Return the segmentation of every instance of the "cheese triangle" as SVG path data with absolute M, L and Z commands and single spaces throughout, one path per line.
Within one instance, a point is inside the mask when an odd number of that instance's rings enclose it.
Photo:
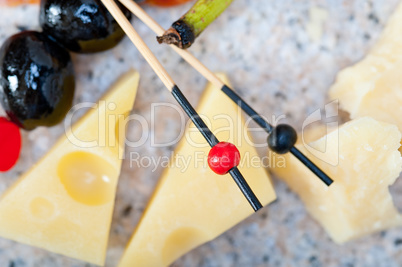
M 39 247 L 74 258 L 100 265 L 104 263 L 114 204 L 115 195 L 124 149 L 125 134 L 123 120 L 132 108 L 136 95 L 139 79 L 139 74 L 132 70 L 119 80 L 107 94 L 77 123 L 71 128 L 43 158 L 24 175 L 2 197 L 0 201 L 0 236 L 20 242 Z
M 253 210 L 238 188 L 229 174 L 222 176 L 213 173 L 208 167 L 206 159 L 210 148 L 195 126 L 191 125 L 186 131 L 176 150 L 168 168 L 166 168 L 142 218 L 128 245 L 119 265 L 121 267 L 146 266 L 167 266 L 187 252 L 198 246 L 215 238 L 253 213 Z M 218 89 L 209 84 L 198 106 L 198 111 L 212 131 L 216 134 L 219 140 L 231 142 L 237 146 L 242 156 L 242 162 L 238 167 L 264 206 L 276 199 L 275 193 L 266 170 L 262 167 L 261 160 L 251 142 L 241 110 L 225 95 Z M 227 77 L 221 77 L 227 82 Z
M 375 45 L 363 59 L 355 64 L 340 71 L 335 82 L 330 89 L 329 94 L 331 99 L 335 100 L 339 100 L 340 107 L 349 113 L 352 119 L 368 116 L 380 121 L 386 122 L 397 125 L 400 131 L 402 131 L 402 98 L 402 80 L 400 76 L 402 71 L 402 37 L 400 33 L 402 32 L 402 2 L 396 8 L 393 14 L 389 19 L 381 35 Z

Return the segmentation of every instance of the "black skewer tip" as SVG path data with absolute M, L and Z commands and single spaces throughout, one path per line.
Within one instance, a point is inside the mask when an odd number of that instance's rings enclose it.
M 309 169 L 321 180 L 328 186 L 330 186 L 333 182 L 333 180 L 326 174 L 316 165 L 310 160 L 299 150 L 295 147 L 292 147 L 290 150 L 291 153 L 298 159 Z
M 294 146 L 296 142 L 297 138 L 297 134 L 295 130 L 291 126 L 287 125 L 279 125 L 276 127 L 274 127 L 270 124 L 249 105 L 234 91 L 229 87 L 229 86 L 225 85 L 220 89 L 234 102 L 248 115 L 262 128 L 268 133 L 268 145 L 270 149 L 279 154 L 290 152 L 317 176 L 321 180 L 328 186 L 332 184 L 333 180 Z
M 244 178 L 236 166 L 229 171 L 229 172 L 232 177 L 250 204 L 254 210 L 255 212 L 262 208 L 263 207 L 262 205 Z
M 295 129 L 289 125 L 285 124 L 281 124 L 276 126 L 268 137 L 268 145 L 271 150 L 279 154 L 284 154 L 290 152 L 299 160 L 309 169 L 321 180 L 329 187 L 334 181 L 327 175 L 316 165 L 310 160 L 300 151 L 294 146 L 297 140 L 297 133 Z

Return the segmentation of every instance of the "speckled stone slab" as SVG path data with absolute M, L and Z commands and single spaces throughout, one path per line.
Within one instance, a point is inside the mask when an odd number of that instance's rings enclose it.
M 374 1 L 354 0 L 343 1 L 295 0 L 267 1 L 237 0 L 198 40 L 190 50 L 204 63 L 214 71 L 223 71 L 228 73 L 234 87 L 255 109 L 269 118 L 285 115 L 285 120 L 300 129 L 306 116 L 327 103 L 327 91 L 339 70 L 361 59 L 374 43 L 399 0 Z M 321 227 L 308 214 L 297 196 L 291 192 L 284 183 L 274 179 L 278 200 L 233 228 L 215 240 L 192 251 L 177 261 L 173 266 L 201 266 L 206 267 L 223 266 L 271 266 L 286 267 L 317 266 L 334 267 L 395 267 L 402 266 L 402 229 L 391 229 L 339 246 L 332 242 Z M 175 103 L 171 96 L 130 42 L 126 38 L 117 48 L 100 54 L 73 56 L 77 77 L 77 91 L 74 102 L 95 101 L 102 95 L 118 76 L 130 68 L 136 68 L 141 74 L 140 87 L 133 112 L 151 122 L 151 103 Z M 139 168 L 126 160 L 123 165 L 117 196 L 106 266 L 116 266 L 127 242 L 142 213 L 162 171 L 162 166 Z M 206 83 L 204 79 L 167 47 L 158 45 L 155 40 L 155 35 L 135 18 L 132 22 L 192 103 L 196 104 Z M 83 267 L 89 264 L 0 238 L 0 267 Z M 128 134 L 130 140 L 139 140 L 144 132 L 147 138 L 146 143 L 140 147 L 126 150 L 127 159 L 132 151 L 144 156 L 161 157 L 170 155 L 175 146 L 155 147 L 151 145 L 152 139 L 160 142 L 173 140 L 184 124 L 179 122 L 177 113 L 168 109 L 157 112 L 158 126 L 145 132 L 137 124 L 129 125 Z M 23 133 L 23 149 L 21 159 L 13 171 L 0 174 L 0 194 L 45 154 L 63 132 L 62 125 L 49 129 L 43 128 Z M 38 29 L 38 6 L 24 6 L 16 8 L 0 7 L 0 42 L 21 29 Z M 188 9 L 189 5 L 166 9 L 146 7 L 147 11 L 166 28 Z M 402 182 L 398 181 L 392 188 L 397 206 L 402 207 Z M 265 142 L 266 135 L 261 131 L 255 131 L 254 136 L 258 143 Z M 267 153 L 267 148 L 259 148 L 262 157 Z M 319 10 L 320 17 L 314 16 L 312 10 Z

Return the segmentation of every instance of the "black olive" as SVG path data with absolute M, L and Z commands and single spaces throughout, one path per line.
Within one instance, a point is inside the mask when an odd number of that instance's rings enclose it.
M 288 153 L 295 144 L 297 140 L 297 133 L 295 129 L 289 125 L 285 124 L 278 124 L 273 130 L 268 137 L 268 145 L 271 150 L 279 154 L 283 154 Z
M 90 53 L 103 51 L 111 48 L 117 45 L 125 36 L 124 32 L 100 0 L 41 0 L 40 9 L 40 23 L 44 31 L 59 42 L 62 46 L 71 51 L 81 53 Z M 127 18 L 131 19 L 131 13 L 119 3 L 119 6 L 125 14 Z
M 66 114 L 71 109 L 75 88 L 75 82 L 73 66 L 69 53 L 46 35 L 42 33 L 31 31 L 25 31 L 8 38 L 0 49 L 0 101 L 10 119 L 24 129 L 31 130 L 39 126 L 52 126 L 62 121 Z

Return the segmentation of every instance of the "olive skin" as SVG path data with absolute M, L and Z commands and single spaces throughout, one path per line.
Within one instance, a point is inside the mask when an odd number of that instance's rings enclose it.
M 75 80 L 73 66 L 69 53 L 46 35 L 42 33 L 31 31 L 24 31 L 7 39 L 0 49 L 0 101 L 9 118 L 20 127 L 27 130 L 31 130 L 39 126 L 53 126 L 62 121 L 67 113 L 71 109 L 75 88 Z
M 117 45 L 125 36 L 124 32 L 100 0 L 41 0 L 40 7 L 40 23 L 44 31 L 67 49 L 73 52 L 82 53 L 93 53 L 107 50 Z M 119 3 L 119 6 L 127 18 L 131 19 L 131 13 Z
M 278 124 L 273 130 L 268 137 L 267 142 L 268 140 L 268 145 L 271 150 L 279 154 L 283 154 L 288 153 L 295 144 L 297 140 L 297 133 L 295 129 L 289 125 L 285 124 Z

